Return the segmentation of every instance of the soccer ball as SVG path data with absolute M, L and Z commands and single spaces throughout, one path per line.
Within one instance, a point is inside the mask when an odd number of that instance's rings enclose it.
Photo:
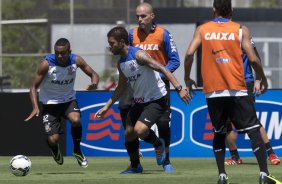
M 14 157 L 10 160 L 10 164 L 9 164 L 11 172 L 16 176 L 26 176 L 29 172 L 31 168 L 31 160 L 26 156 L 22 155 L 18 155 Z

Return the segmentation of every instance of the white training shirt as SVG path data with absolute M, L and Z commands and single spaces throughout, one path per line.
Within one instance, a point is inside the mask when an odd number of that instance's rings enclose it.
M 49 67 L 48 73 L 45 76 L 40 86 L 39 97 L 39 101 L 40 101 L 44 104 L 56 104 L 65 103 L 70 101 L 76 99 L 75 95 L 76 93 L 74 89 L 74 85 L 76 76 L 77 65 L 76 64 L 76 55 L 72 54 L 69 57 L 69 63 L 65 66 L 63 67 L 58 65 L 58 63 L 54 54 L 50 54 L 45 57 L 46 58 L 44 59 L 48 61 Z
M 133 90 L 133 95 L 135 103 L 144 103 L 156 100 L 161 98 L 167 94 L 166 87 L 165 89 L 165 84 L 162 80 L 159 73 L 146 66 L 139 65 L 136 60 L 135 53 L 142 49 L 140 49 L 136 47 L 131 47 L 131 45 L 128 49 L 128 55 L 124 58 L 120 58 L 120 67 L 122 71 L 127 78 L 128 82 L 129 82 Z

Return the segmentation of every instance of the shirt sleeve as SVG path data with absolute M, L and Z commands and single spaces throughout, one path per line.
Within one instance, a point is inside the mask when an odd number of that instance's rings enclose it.
M 167 54 L 168 60 L 167 65 L 165 66 L 170 72 L 174 72 L 180 65 L 180 61 L 178 51 L 172 36 L 167 30 L 164 30 L 163 38 L 164 42 L 163 41 L 165 53 Z M 160 75 L 163 77 L 163 74 Z
M 133 41 L 133 33 L 134 29 L 130 29 L 129 34 L 129 45 L 132 46 L 134 45 L 132 45 Z

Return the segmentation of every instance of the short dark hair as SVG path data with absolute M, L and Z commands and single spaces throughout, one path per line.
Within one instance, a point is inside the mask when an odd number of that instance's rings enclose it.
M 126 29 L 125 28 L 120 26 L 115 26 L 117 27 L 112 28 L 107 34 L 108 39 L 110 37 L 114 37 L 117 41 L 121 41 L 123 39 L 126 45 L 129 45 L 128 33 Z
M 224 17 L 228 18 L 232 16 L 232 5 L 231 0 L 214 0 L 213 6 L 215 9 L 218 15 Z
M 68 39 L 64 38 L 60 38 L 56 41 L 55 46 L 64 46 L 68 45 L 70 49 L 70 41 L 69 43 Z

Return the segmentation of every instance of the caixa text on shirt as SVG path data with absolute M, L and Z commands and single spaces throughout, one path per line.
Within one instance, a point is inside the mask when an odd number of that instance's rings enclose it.
M 74 82 L 74 79 L 72 78 L 68 80 L 52 80 L 51 83 L 54 84 L 62 85 L 66 85 L 70 84 Z

